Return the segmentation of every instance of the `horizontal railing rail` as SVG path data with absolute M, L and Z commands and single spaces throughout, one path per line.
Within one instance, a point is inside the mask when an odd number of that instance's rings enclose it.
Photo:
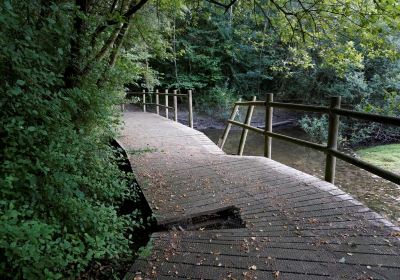
M 160 104 L 154 103 L 149 103 L 145 102 L 147 103 L 141 103 L 143 106 L 143 104 L 148 105 L 152 105 L 164 108 L 169 108 L 167 109 L 175 110 L 175 108 L 173 107 Z
M 343 109 L 331 109 L 332 113 L 343 116 L 348 117 L 375 122 L 376 122 L 389 125 L 400 126 L 400 118 L 393 117 L 380 115 L 376 114 L 366 113 L 354 111 Z
M 272 107 L 289 109 L 303 111 L 319 113 L 328 113 L 330 108 L 323 106 L 306 105 L 300 104 L 287 103 L 275 102 L 270 102 L 268 105 Z
M 174 114 L 174 121 L 178 122 L 178 97 L 183 97 L 187 98 L 188 114 L 188 123 L 191 128 L 193 128 L 193 109 L 192 104 L 193 100 L 192 95 L 192 90 L 188 90 L 186 94 L 178 93 L 178 91 L 174 89 L 173 93 L 169 93 L 167 89 L 163 92 L 159 92 L 159 90 L 153 91 L 147 91 L 143 90 L 142 92 L 130 91 L 126 91 L 126 97 L 137 96 L 141 97 L 140 103 L 143 109 L 143 113 L 147 111 L 147 106 L 156 106 L 156 114 L 160 115 L 160 107 L 165 109 L 165 117 L 169 119 L 169 110 L 173 110 Z M 155 102 L 146 102 L 146 96 L 152 96 L 155 95 Z M 173 106 L 169 106 L 169 97 L 173 97 Z M 160 99 L 159 101 L 160 96 L 164 98 L 164 104 L 160 104 Z
M 341 102 L 340 97 L 331 97 L 331 106 L 320 106 L 297 104 L 290 103 L 274 102 L 272 94 L 267 94 L 267 101 L 255 101 L 255 97 L 252 101 L 239 101 L 234 104 L 234 108 L 219 144 L 222 150 L 225 143 L 232 125 L 243 128 L 242 136 L 240 140 L 238 154 L 242 156 L 248 130 L 264 135 L 265 139 L 264 146 L 264 156 L 271 159 L 272 138 L 276 138 L 326 153 L 325 176 L 325 180 L 329 182 L 334 183 L 336 167 L 336 158 L 344 161 L 397 184 L 400 184 L 400 175 L 346 154 L 338 150 L 337 147 L 339 128 L 339 116 L 353 118 L 366 121 L 370 121 L 388 125 L 400 126 L 400 118 L 360 112 L 340 108 Z M 300 139 L 277 133 L 272 132 L 272 116 L 274 107 L 279 108 L 317 113 L 328 114 L 329 118 L 328 137 L 328 143 L 323 145 Z M 253 110 L 255 106 L 265 106 L 266 110 L 266 119 L 265 129 L 261 129 L 256 127 L 251 126 L 251 119 Z M 248 106 L 248 111 L 244 123 L 235 121 L 239 106 Z
M 266 104 L 266 102 L 264 101 L 250 101 L 246 102 L 238 101 L 240 102 L 236 102 L 235 105 L 242 106 L 265 106 Z
M 156 95 L 171 96 L 186 97 L 189 95 L 187 94 L 177 94 L 173 93 L 157 92 L 145 92 L 146 95 Z M 135 92 L 127 91 L 125 92 L 129 95 L 135 95 L 139 96 L 143 95 L 143 92 Z

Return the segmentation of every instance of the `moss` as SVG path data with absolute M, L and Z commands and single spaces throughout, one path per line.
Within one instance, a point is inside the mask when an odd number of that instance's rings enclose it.
M 389 145 L 385 145 L 377 146 L 359 150 L 356 153 L 364 160 L 382 168 L 398 173 L 400 173 L 400 144 L 391 144 Z

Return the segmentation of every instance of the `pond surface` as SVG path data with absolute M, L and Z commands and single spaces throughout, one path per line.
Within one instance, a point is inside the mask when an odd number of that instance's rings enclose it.
M 376 211 L 396 224 L 400 226 L 400 186 L 385 180 L 359 168 L 337 159 L 335 184 L 343 190 L 349 193 L 369 207 Z M 325 154 L 321 152 L 277 139 L 272 139 L 272 159 L 302 171 L 320 178 L 324 178 L 325 158 Z M 263 156 L 264 137 L 262 135 L 249 131 L 244 152 L 245 155 Z M 224 151 L 228 154 L 237 154 L 238 147 L 241 134 L 241 130 L 231 130 L 224 148 Z M 286 135 L 306 140 L 310 140 L 306 133 L 298 127 L 288 127 L 284 128 L 275 128 L 274 131 Z M 216 144 L 223 133 L 223 129 L 207 129 L 202 131 Z

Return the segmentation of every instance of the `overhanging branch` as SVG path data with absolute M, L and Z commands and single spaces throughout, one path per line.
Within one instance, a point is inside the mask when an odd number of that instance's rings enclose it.
M 208 2 L 219 6 L 225 8 L 225 13 L 239 0 L 230 0 L 232 1 L 228 4 L 224 4 L 218 1 L 212 0 L 205 0 Z
M 123 21 L 128 22 L 129 20 L 132 16 L 134 14 L 144 6 L 149 0 L 141 0 L 136 4 L 132 4 L 128 9 L 122 16 Z M 108 19 L 104 25 L 102 25 L 98 26 L 91 37 L 91 43 L 93 47 L 97 38 L 107 27 L 120 23 L 120 21 L 113 19 Z

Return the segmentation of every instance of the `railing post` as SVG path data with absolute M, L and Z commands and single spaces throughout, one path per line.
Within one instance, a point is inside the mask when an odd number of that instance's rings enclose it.
M 189 125 L 192 129 L 193 127 L 193 116 L 192 99 L 192 90 L 188 90 L 188 102 L 189 118 Z
M 174 121 L 177 122 L 178 122 L 178 107 L 177 90 L 175 90 L 173 91 L 174 95 L 173 97 L 174 109 Z
M 339 131 L 339 115 L 334 113 L 330 110 L 329 115 L 329 125 L 327 151 L 325 170 L 325 180 L 330 183 L 334 184 L 336 165 L 336 157 L 330 154 L 330 150 L 337 151 L 337 143 Z M 330 108 L 331 109 L 336 109 L 340 108 L 341 101 L 341 97 L 339 96 L 337 97 L 331 97 L 331 101 Z
M 243 154 L 244 149 L 247 137 L 248 131 L 248 129 L 243 128 L 240 140 L 238 152 L 238 155 L 242 156 Z M 244 124 L 247 125 L 251 125 L 251 121 L 254 109 L 254 106 L 252 105 L 250 106 L 249 106 L 247 111 Z M 256 101 L 256 97 L 255 95 L 252 99 L 252 101 Z
M 146 103 L 145 105 L 146 101 L 146 97 L 145 90 L 142 90 L 143 94 L 142 97 L 143 95 L 143 112 L 146 112 Z
M 157 88 L 155 92 L 156 108 L 156 113 L 159 115 L 160 114 L 159 109 L 159 92 Z
M 232 124 L 228 122 L 228 123 L 224 131 L 223 136 L 218 142 L 218 145 L 221 149 L 222 150 L 224 146 L 227 139 L 227 137 L 232 126 Z M 230 121 L 234 121 L 235 117 L 236 117 L 237 113 L 239 110 L 239 105 L 234 105 L 231 115 L 229 119 Z M 241 102 L 241 99 L 239 99 L 239 102 Z
M 168 92 L 168 89 L 165 89 L 165 107 L 166 105 L 165 110 L 165 116 L 168 120 L 169 119 L 169 115 L 168 102 L 168 94 L 167 96 Z
M 126 97 L 126 93 L 125 91 L 124 96 L 122 102 L 120 105 L 121 112 L 124 112 L 125 110 L 125 105 Z
M 274 101 L 273 100 L 273 94 L 267 94 L 266 106 L 265 123 L 265 132 L 272 132 L 273 112 L 273 107 L 269 104 Z M 272 138 L 265 133 L 264 153 L 264 157 L 271 158 L 271 156 Z

